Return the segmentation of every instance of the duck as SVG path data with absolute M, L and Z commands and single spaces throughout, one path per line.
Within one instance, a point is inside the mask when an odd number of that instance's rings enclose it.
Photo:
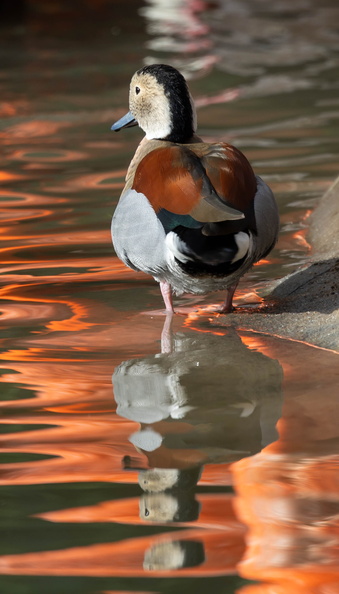
M 174 313 L 173 296 L 187 293 L 201 295 L 225 289 L 226 294 L 220 313 L 233 312 L 233 297 L 240 278 L 257 262 L 268 255 L 276 243 L 279 230 L 279 213 L 272 190 L 253 170 L 247 158 L 239 149 L 226 142 L 204 142 L 197 134 L 197 119 L 195 106 L 185 78 L 178 70 L 168 64 L 154 64 L 142 67 L 132 76 L 129 92 L 129 112 L 112 125 L 111 130 L 116 131 L 138 125 L 145 133 L 128 167 L 124 187 L 113 216 L 111 229 L 114 249 L 119 259 L 132 269 L 152 275 L 159 285 L 167 313 Z

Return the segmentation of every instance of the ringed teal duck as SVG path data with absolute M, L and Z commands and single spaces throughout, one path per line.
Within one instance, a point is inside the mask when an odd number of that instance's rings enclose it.
M 112 130 L 138 125 L 146 134 L 139 145 L 127 171 L 126 182 L 112 220 L 112 232 L 113 244 L 118 257 L 130 268 L 150 274 L 159 282 L 166 309 L 173 313 L 172 294 L 194 293 L 202 294 L 226 288 L 226 299 L 220 312 L 232 312 L 232 299 L 239 280 L 253 265 L 268 254 L 277 240 L 279 225 L 279 215 L 272 191 L 260 177 L 256 176 L 246 157 L 235 147 L 223 142 L 205 143 L 196 134 L 196 112 L 186 81 L 179 71 L 168 65 L 156 64 L 141 68 L 132 77 L 129 95 L 129 112 L 112 126 Z

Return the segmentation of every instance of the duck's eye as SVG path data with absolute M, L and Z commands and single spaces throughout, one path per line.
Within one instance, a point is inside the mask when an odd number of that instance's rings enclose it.
M 139 94 L 140 92 L 140 88 L 137 86 L 135 89 L 136 94 Z

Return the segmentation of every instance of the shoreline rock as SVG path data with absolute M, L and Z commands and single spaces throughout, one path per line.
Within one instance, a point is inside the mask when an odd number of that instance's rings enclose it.
M 312 252 L 307 265 L 269 286 L 265 292 L 268 300 L 264 310 L 250 315 L 241 315 L 241 326 L 250 329 L 277 335 L 286 338 L 303 341 L 321 347 L 335 350 L 339 352 L 339 176 L 334 183 L 324 195 L 309 219 L 309 240 L 312 246 Z M 218 320 L 218 325 L 239 325 L 239 314 L 232 314 L 223 320 Z

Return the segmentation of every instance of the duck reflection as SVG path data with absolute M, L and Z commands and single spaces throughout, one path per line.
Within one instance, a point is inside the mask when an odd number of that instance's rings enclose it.
M 195 497 L 193 491 L 170 493 L 164 492 L 144 494 L 140 499 L 140 518 L 147 521 L 165 523 L 176 522 L 191 522 L 197 520 L 199 516 L 200 506 Z
M 194 490 L 199 480 L 203 466 L 207 464 L 230 463 L 256 453 L 277 438 L 275 426 L 281 412 L 281 393 L 282 371 L 278 362 L 246 346 L 235 331 L 231 330 L 225 336 L 197 332 L 177 333 L 171 337 L 172 351 L 143 358 L 124 361 L 114 370 L 113 383 L 118 415 L 139 423 L 139 429 L 128 438 L 138 452 L 146 456 L 149 469 L 139 469 L 139 484 L 144 492 L 140 502 L 140 517 L 148 521 L 165 522 L 194 521 L 199 516 L 199 507 L 195 499 Z M 125 468 L 135 468 L 131 459 L 125 456 L 123 463 Z
M 148 549 L 145 554 L 143 566 L 145 570 L 152 571 L 170 570 L 181 569 L 185 567 L 193 567 L 202 564 L 205 559 L 203 544 L 201 541 L 195 540 L 179 540 L 175 541 L 160 542 Z

